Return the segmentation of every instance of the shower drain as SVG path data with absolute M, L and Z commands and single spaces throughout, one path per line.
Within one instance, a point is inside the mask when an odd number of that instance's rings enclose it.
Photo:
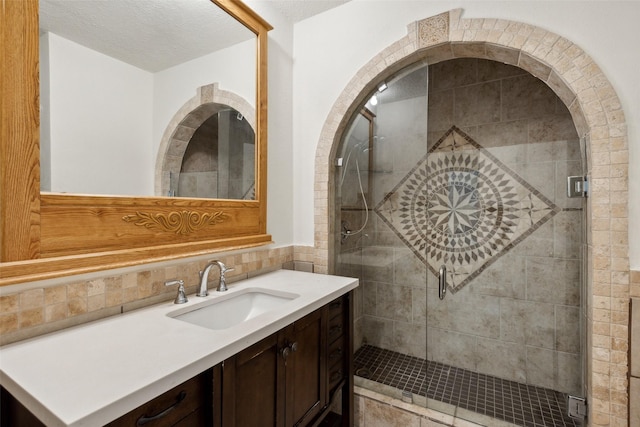
M 360 377 L 365 378 L 370 378 L 371 376 L 371 372 L 368 368 L 364 367 L 363 367 L 356 369 L 355 374 Z

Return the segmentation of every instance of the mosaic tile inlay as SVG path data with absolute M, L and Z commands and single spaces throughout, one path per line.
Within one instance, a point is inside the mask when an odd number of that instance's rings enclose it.
M 460 129 L 453 125 L 443 136 L 385 198 L 373 209 L 424 263 L 435 275 L 442 265 L 446 266 L 450 291 L 454 293 L 462 288 L 487 267 L 550 219 L 560 211 L 558 207 Z

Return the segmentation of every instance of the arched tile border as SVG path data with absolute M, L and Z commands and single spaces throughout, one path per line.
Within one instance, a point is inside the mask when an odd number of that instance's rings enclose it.
M 528 24 L 499 19 L 462 19 L 462 9 L 457 9 L 409 24 L 406 36 L 384 49 L 357 72 L 335 102 L 324 124 L 317 147 L 315 163 L 314 198 L 315 202 L 314 259 L 315 271 L 321 273 L 333 272 L 333 262 L 330 257 L 334 243 L 333 201 L 334 181 L 332 162 L 342 133 L 352 115 L 374 91 L 377 82 L 387 78 L 406 66 L 420 61 L 429 64 L 453 58 L 468 57 L 491 59 L 520 67 L 542 80 L 560 97 L 570 110 L 579 135 L 584 137 L 587 169 L 590 181 L 590 196 L 587 202 L 587 239 L 585 271 L 587 275 L 586 303 L 587 329 L 586 333 L 587 397 L 589 404 L 589 426 L 628 426 L 628 379 L 629 271 L 628 248 L 628 143 L 625 117 L 618 97 L 609 81 L 595 62 L 579 47 L 570 41 L 551 32 Z
M 243 98 L 232 92 L 222 90 L 218 88 L 218 82 L 205 86 L 199 87 L 195 96 L 187 101 L 173 116 L 163 134 L 157 157 L 155 169 L 154 191 L 156 195 L 164 195 L 168 194 L 170 172 L 179 173 L 183 157 L 190 139 L 203 122 L 216 113 L 230 107 L 241 113 L 255 132 L 255 109 Z

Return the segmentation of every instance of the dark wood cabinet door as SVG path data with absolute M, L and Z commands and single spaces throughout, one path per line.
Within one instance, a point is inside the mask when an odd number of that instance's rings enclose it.
M 225 361 L 222 370 L 222 410 L 221 423 L 223 427 L 284 427 L 284 366 L 280 350 L 279 334 L 273 334 Z
M 305 425 L 316 417 L 324 407 L 326 402 L 326 334 L 323 333 L 326 326 L 326 309 L 320 309 L 298 321 L 285 329 L 285 344 L 290 350 L 285 360 L 286 368 L 286 426 Z
M 0 426 L 21 427 L 45 427 L 45 425 L 30 412 L 16 399 L 7 391 L 3 388 L 0 388 Z

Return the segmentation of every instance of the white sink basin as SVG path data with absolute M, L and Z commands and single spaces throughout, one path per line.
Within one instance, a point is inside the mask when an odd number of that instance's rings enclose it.
M 247 288 L 235 293 L 218 297 L 206 302 L 174 311 L 166 315 L 170 317 L 214 330 L 227 329 L 264 313 L 275 309 L 300 296 L 296 294 L 261 288 Z

